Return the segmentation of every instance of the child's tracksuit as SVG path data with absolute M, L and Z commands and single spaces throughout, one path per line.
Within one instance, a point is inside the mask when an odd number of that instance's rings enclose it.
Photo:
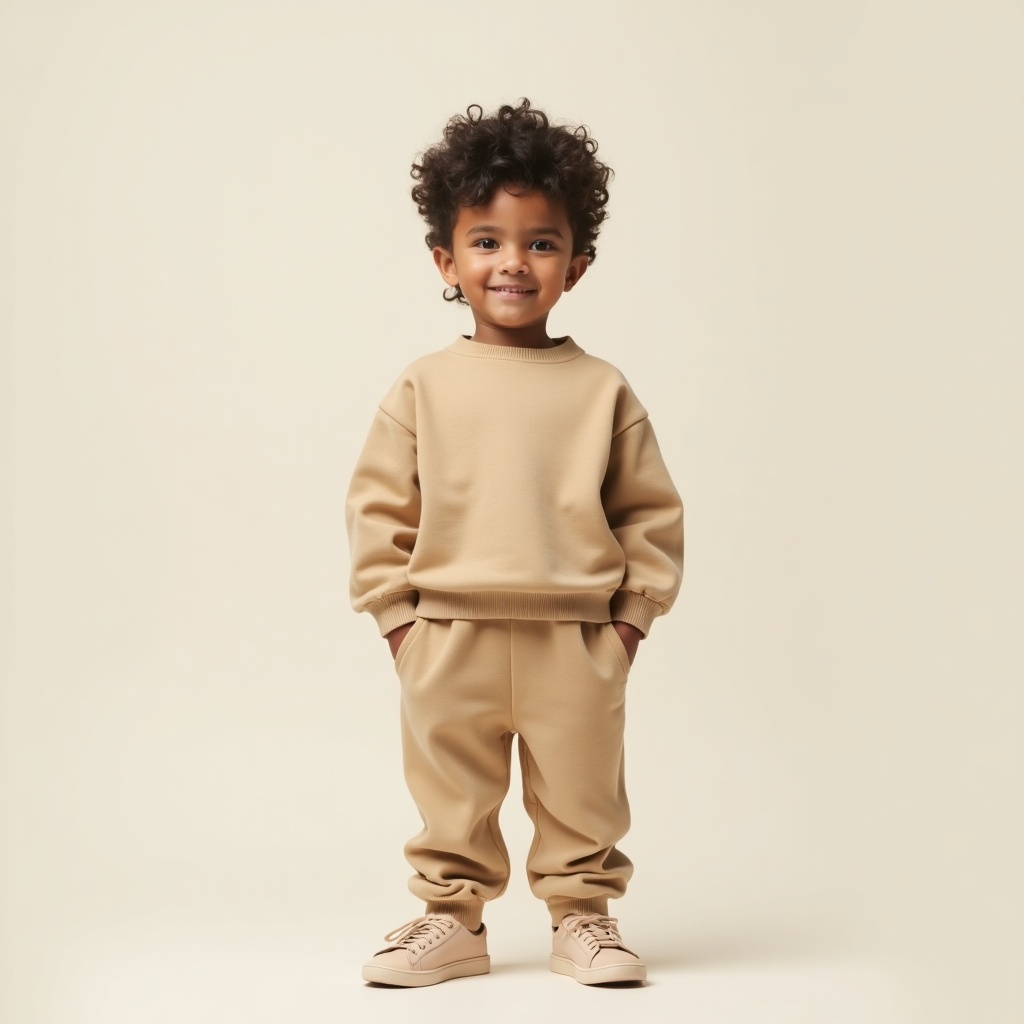
M 508 787 L 512 736 L 518 733 L 524 801 L 536 829 L 526 868 L 534 894 L 546 901 L 556 924 L 565 913 L 607 913 L 607 899 L 623 894 L 633 866 L 615 846 L 628 829 L 629 815 L 623 779 L 624 696 L 629 660 L 611 621 L 625 621 L 648 633 L 654 618 L 670 610 L 681 581 L 684 514 L 645 411 L 618 370 L 581 350 L 570 337 L 546 349 L 491 345 L 463 338 L 410 364 L 380 404 L 352 478 L 347 501 L 353 606 L 374 614 L 382 635 L 413 621 L 395 659 L 401 686 L 405 774 L 425 827 L 405 848 L 415 872 L 409 887 L 434 912 L 450 913 L 471 929 L 479 925 L 484 902 L 503 893 L 510 867 L 496 819 Z

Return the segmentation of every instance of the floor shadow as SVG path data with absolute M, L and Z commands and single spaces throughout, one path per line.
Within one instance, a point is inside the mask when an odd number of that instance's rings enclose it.
M 660 938 L 649 935 L 644 937 L 644 962 L 651 968 L 694 968 L 709 969 L 754 966 L 809 964 L 835 959 L 850 951 L 833 937 L 795 932 L 756 930 L 738 930 L 664 936 Z
M 506 974 L 535 973 L 538 969 L 542 967 L 546 969 L 546 963 L 542 963 L 540 960 L 526 961 L 510 961 L 504 960 L 496 963 L 492 955 L 491 974 Z

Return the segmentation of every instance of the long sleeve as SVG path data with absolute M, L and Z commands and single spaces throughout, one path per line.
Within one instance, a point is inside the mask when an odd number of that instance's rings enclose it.
M 625 556 L 626 566 L 623 580 L 611 600 L 611 618 L 633 624 L 646 635 L 654 619 L 671 608 L 680 587 L 683 562 L 683 505 L 663 460 L 650 420 L 645 416 L 613 437 L 606 476 L 602 488 L 602 501 L 609 525 Z
M 408 580 L 408 565 L 416 540 L 421 514 L 421 498 L 417 465 L 416 435 L 382 409 L 378 409 L 353 473 L 346 500 L 346 518 L 351 554 L 350 591 L 353 609 L 373 614 L 382 635 L 415 619 L 418 593 Z

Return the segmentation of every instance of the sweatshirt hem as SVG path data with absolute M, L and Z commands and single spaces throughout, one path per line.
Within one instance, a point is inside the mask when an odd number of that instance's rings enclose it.
M 540 593 L 505 591 L 465 592 L 435 591 L 420 589 L 416 613 L 420 617 L 438 619 L 467 619 L 490 618 L 610 622 L 610 593 Z

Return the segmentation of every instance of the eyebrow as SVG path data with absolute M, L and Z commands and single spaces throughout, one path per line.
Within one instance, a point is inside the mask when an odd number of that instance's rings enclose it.
M 564 237 L 562 232 L 557 228 L 553 226 L 540 226 L 523 233 L 534 236 L 537 235 L 550 235 L 560 238 Z M 480 234 L 501 234 L 501 229 L 492 225 L 479 225 L 470 229 L 466 233 L 467 235 Z

